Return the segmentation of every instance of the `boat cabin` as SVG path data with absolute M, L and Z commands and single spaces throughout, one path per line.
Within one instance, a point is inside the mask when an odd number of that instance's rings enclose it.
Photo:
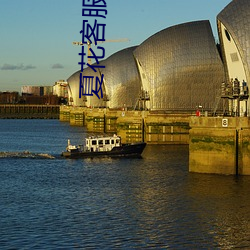
M 101 151 L 111 151 L 114 147 L 118 147 L 121 146 L 121 139 L 119 136 L 115 135 L 113 136 L 94 137 L 90 137 L 86 138 L 86 143 L 85 148 L 86 146 L 86 151 L 94 152 Z

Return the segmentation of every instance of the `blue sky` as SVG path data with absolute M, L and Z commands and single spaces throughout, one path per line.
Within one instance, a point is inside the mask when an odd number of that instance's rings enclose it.
M 81 68 L 78 64 L 80 60 L 79 52 L 81 47 L 72 45 L 72 41 L 81 41 L 80 31 L 82 28 L 82 20 L 87 18 L 82 17 L 82 0 L 0 0 L 0 91 L 20 91 L 22 85 L 53 85 L 55 81 L 62 79 L 66 80 L 72 74 Z M 138 45 L 152 35 L 161 30 L 181 23 L 200 20 L 210 20 L 215 38 L 217 36 L 216 21 L 216 17 L 219 12 L 231 2 L 231 0 L 113 0 L 106 0 L 108 13 L 106 19 L 98 19 L 98 21 L 106 24 L 105 39 L 113 39 L 128 38 L 130 41 L 116 43 L 112 42 L 108 42 L 101 44 L 105 49 L 106 58 L 114 53 L 127 47 Z

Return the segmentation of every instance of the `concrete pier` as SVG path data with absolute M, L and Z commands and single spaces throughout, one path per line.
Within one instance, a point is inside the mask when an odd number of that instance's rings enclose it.
M 189 119 L 190 115 L 185 115 L 181 114 L 177 115 L 163 114 L 149 114 L 145 119 L 145 134 L 146 142 L 152 144 L 189 144 Z
M 237 175 L 250 175 L 250 118 L 246 117 L 228 117 L 223 118 L 205 117 L 190 117 L 190 127 L 191 127 L 189 135 L 189 171 L 191 172 L 220 174 Z
M 65 122 L 70 122 L 70 114 L 72 109 L 68 106 L 61 106 L 60 108 L 59 117 L 60 121 Z
M 161 113 L 154 113 L 147 111 L 112 110 L 106 109 L 73 107 L 61 106 L 60 109 L 60 120 L 68 122 L 74 126 L 86 126 L 88 132 L 111 133 L 118 133 L 122 138 L 123 142 L 133 142 L 144 141 L 151 144 L 188 144 L 189 140 L 189 115 L 172 115 Z
M 246 117 L 197 117 L 193 114 L 175 114 L 156 113 L 148 111 L 136 111 L 116 110 L 75 107 L 60 106 L 60 121 L 66 121 L 75 126 L 85 126 L 88 132 L 109 133 L 109 134 L 116 133 L 121 137 L 123 142 L 133 142 L 144 141 L 150 144 L 189 144 L 189 172 L 232 175 L 250 175 L 250 118 Z

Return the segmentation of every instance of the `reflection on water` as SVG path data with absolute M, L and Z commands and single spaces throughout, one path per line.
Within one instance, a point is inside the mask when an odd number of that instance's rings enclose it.
M 0 245 L 1 249 L 219 249 L 250 248 L 250 201 L 249 197 L 250 185 L 250 178 L 246 176 L 237 178 L 232 176 L 207 175 L 188 173 L 188 146 L 155 146 L 147 145 L 142 159 L 119 159 L 104 158 L 75 160 L 58 158 L 52 159 L 36 158 L 4 157 L 0 159 L 0 195 L 1 199 L 0 208 Z M 0 152 L 5 152 L 8 141 L 10 152 L 25 150 L 32 152 L 44 152 L 49 155 L 59 155 L 64 148 L 68 137 L 77 141 L 84 136 L 84 129 L 70 127 L 57 121 L 42 121 L 29 123 L 31 127 L 27 132 L 28 121 L 0 121 L 1 131 Z M 23 128 L 22 134 L 8 129 L 10 128 Z M 25 139 L 25 134 L 29 134 L 29 139 Z
M 187 194 L 190 200 L 193 199 L 193 209 L 195 208 L 199 210 L 198 214 L 202 221 L 207 221 L 207 224 L 212 224 L 211 232 L 214 236 L 214 241 L 221 247 L 226 246 L 229 248 L 233 248 L 237 247 L 241 248 L 245 247 L 250 248 L 250 211 L 249 207 L 250 203 L 249 197 L 250 185 L 250 177 L 243 177 L 221 176 L 215 175 L 189 174 L 188 183 Z

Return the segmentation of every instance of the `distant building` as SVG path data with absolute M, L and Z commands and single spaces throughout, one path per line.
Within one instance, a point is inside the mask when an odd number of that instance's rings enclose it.
M 43 88 L 43 95 L 46 96 L 53 95 L 53 86 L 44 86 L 40 88 Z
M 19 101 L 19 93 L 17 92 L 0 92 L 0 104 L 17 104 Z
M 39 96 L 52 95 L 53 93 L 53 87 L 51 86 L 22 86 L 21 89 L 21 94 L 24 95 L 32 95 Z
M 60 98 L 54 95 L 48 95 L 40 96 L 30 95 L 32 96 L 26 95 L 28 96 L 22 96 L 22 104 L 37 105 L 59 105 L 60 103 Z
M 56 82 L 55 83 L 53 87 L 53 95 L 55 95 L 59 97 L 68 98 L 68 84 L 67 82 L 63 80 L 60 80 Z
M 57 105 L 61 103 L 61 99 L 56 95 L 53 95 L 53 86 L 22 86 L 21 90 L 21 94 L 22 96 L 19 101 L 21 103 L 25 104 L 44 105 Z M 64 99 L 62 102 L 64 103 Z
M 40 87 L 36 86 L 22 86 L 21 89 L 21 94 L 24 95 L 33 95 L 40 96 Z

